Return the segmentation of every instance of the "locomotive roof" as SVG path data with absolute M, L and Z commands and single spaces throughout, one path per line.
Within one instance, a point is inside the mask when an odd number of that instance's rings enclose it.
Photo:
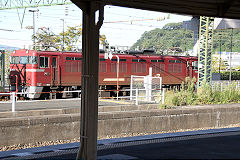
M 169 59 L 174 58 L 174 59 L 179 58 L 184 58 L 182 59 L 189 58 L 198 58 L 195 56 L 183 56 L 167 55 L 150 54 L 113 54 L 113 59 L 117 57 L 114 57 L 114 55 L 118 55 L 120 58 L 127 57 L 146 58 L 160 58 L 164 59 L 165 58 Z M 75 56 L 81 54 L 81 52 L 69 52 L 53 51 L 39 51 L 33 50 L 19 49 L 21 50 L 16 50 L 14 54 L 21 55 L 22 53 L 26 54 L 27 53 L 31 54 L 32 53 L 42 54 L 55 55 L 67 55 L 72 56 L 70 55 Z M 100 53 L 100 55 L 104 55 L 104 53 Z

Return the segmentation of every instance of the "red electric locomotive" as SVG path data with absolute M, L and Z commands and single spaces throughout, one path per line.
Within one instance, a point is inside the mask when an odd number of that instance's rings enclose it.
M 14 51 L 11 55 L 10 74 L 11 91 L 24 92 L 29 92 L 34 94 L 25 94 L 29 98 L 38 98 L 41 96 L 47 98 L 51 95 L 49 93 L 41 94 L 35 92 L 48 92 L 73 90 L 80 90 L 81 88 L 82 53 L 73 52 L 63 52 L 43 51 L 29 50 L 23 49 Z M 117 71 L 117 56 L 119 59 L 119 76 L 118 80 L 119 84 L 119 90 L 130 86 L 131 75 L 139 75 L 144 76 L 149 74 L 149 67 L 152 67 L 152 72 L 153 76 L 158 76 L 162 77 L 163 83 L 165 85 L 179 85 L 184 81 L 186 77 L 197 77 L 197 57 L 185 56 L 163 56 L 159 55 L 129 54 L 113 54 L 112 60 L 104 58 L 104 53 L 99 53 L 99 85 L 101 89 L 109 90 L 117 88 L 117 79 L 116 75 Z M 64 93 L 58 95 L 64 98 L 68 96 Z

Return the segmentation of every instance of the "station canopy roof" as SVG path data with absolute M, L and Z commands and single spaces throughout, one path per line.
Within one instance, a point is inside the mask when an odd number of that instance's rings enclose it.
M 97 0 L 95 1 L 102 2 L 106 5 L 112 5 L 139 9 L 157 11 L 171 13 L 175 13 L 189 15 L 198 16 L 203 15 L 201 16 L 218 17 L 227 18 L 240 19 L 240 0 Z M 75 3 L 86 1 L 92 1 L 90 0 L 71 0 Z

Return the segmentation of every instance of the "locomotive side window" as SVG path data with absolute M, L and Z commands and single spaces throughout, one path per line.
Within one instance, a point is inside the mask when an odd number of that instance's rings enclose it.
M 83 60 L 81 58 L 77 57 L 75 57 L 75 60 Z
M 47 57 L 45 57 L 45 68 L 48 68 L 49 66 L 49 58 Z
M 131 66 L 131 72 L 139 73 L 143 73 L 146 72 L 146 63 L 132 63 Z M 146 60 L 144 59 L 132 59 L 132 62 L 146 62 Z
M 65 65 L 65 72 L 81 72 L 82 58 L 78 57 L 66 57 L 65 60 L 66 58 Z
M 128 60 L 126 59 L 119 59 L 119 63 L 120 61 L 119 66 L 119 72 L 123 73 L 127 72 L 127 64 L 126 63 L 122 63 L 120 62 L 125 62 Z M 117 72 L 117 63 L 111 63 L 111 72 Z M 110 60 L 113 61 L 117 62 L 117 59 L 115 58 Z
M 117 72 L 117 64 L 115 63 L 111 63 L 111 72 Z
M 139 59 L 139 62 L 146 62 L 146 60 L 144 59 Z
M 119 66 L 119 72 L 125 73 L 126 71 L 127 73 L 127 64 L 125 63 L 120 63 Z
M 42 57 L 41 55 L 40 59 L 40 63 L 39 61 L 40 65 L 39 63 L 40 68 L 48 68 L 49 66 L 49 57 Z
M 119 62 L 126 62 L 126 59 L 119 59 Z M 117 59 L 115 58 L 113 59 L 110 60 L 112 61 L 117 61 Z
M 138 62 L 138 59 L 132 59 L 132 62 Z
M 172 73 L 181 73 L 182 71 L 182 64 L 168 64 L 168 71 Z
M 152 69 L 152 72 L 155 73 L 165 72 L 165 64 L 156 63 L 152 63 L 151 65 Z
M 192 64 L 192 68 L 193 70 L 197 70 L 198 68 L 198 61 L 193 61 Z
M 104 58 L 100 58 L 100 61 L 106 61 L 106 59 Z
M 175 63 L 173 64 L 168 64 L 168 71 L 171 73 L 182 73 L 182 63 L 181 65 L 182 61 L 180 60 L 170 60 L 167 62 L 171 63 Z
M 151 62 L 164 62 L 164 60 L 151 60 Z
M 56 57 L 53 57 L 52 60 L 52 67 L 55 68 L 57 67 L 57 61 Z
M 144 63 L 132 63 L 131 66 L 131 72 L 136 73 L 142 73 L 146 72 L 146 64 Z
M 106 72 L 107 70 L 107 64 L 104 62 L 100 62 L 99 65 L 99 72 Z
M 40 68 L 44 68 L 44 60 L 45 58 L 44 57 L 40 57 L 40 65 L 39 63 L 40 67 Z
M 74 60 L 74 57 L 66 57 L 66 60 Z
M 11 59 L 11 64 L 19 64 L 19 56 L 12 56 Z
M 167 62 L 172 63 L 182 63 L 182 61 L 180 60 L 170 60 Z
M 132 59 L 132 62 L 146 62 L 146 60 L 144 59 Z

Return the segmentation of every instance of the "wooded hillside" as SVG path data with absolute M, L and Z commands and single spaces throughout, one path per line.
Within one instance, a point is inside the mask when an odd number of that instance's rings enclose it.
M 166 52 L 171 50 L 174 48 L 180 48 L 184 51 L 192 50 L 194 43 L 193 31 L 183 29 L 182 24 L 182 22 L 178 23 L 170 23 L 166 25 L 161 29 L 157 28 L 153 30 L 144 33 L 141 37 L 131 48 L 132 49 L 139 48 L 140 50 L 145 49 L 154 49 L 159 54 L 166 54 Z M 215 30 L 214 33 L 214 42 L 213 49 L 214 53 L 220 51 L 220 41 L 221 43 L 221 51 L 225 51 L 230 52 L 231 50 L 231 30 L 229 29 L 227 30 Z M 232 44 L 232 48 L 233 52 L 240 52 L 239 39 L 240 41 L 240 29 L 233 29 Z

